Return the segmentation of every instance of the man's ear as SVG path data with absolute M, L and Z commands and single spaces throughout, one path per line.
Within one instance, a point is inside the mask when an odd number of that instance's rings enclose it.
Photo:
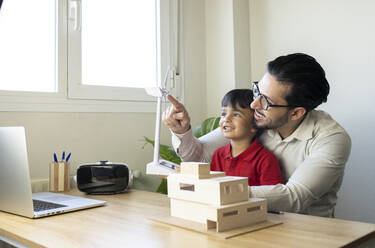
M 306 110 L 304 107 L 295 107 L 295 108 L 291 110 L 290 117 L 291 120 L 298 120 L 304 117 L 307 111 Z

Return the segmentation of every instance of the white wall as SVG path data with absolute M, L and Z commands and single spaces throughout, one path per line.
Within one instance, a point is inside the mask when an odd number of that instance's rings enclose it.
M 205 11 L 206 19 L 206 76 L 207 82 L 206 80 L 207 93 L 206 98 L 207 112 L 209 116 L 219 116 L 221 108 L 221 99 L 225 93 L 235 87 L 235 63 L 233 29 L 233 2 L 226 0 L 206 0 L 206 13 Z
M 71 164 L 74 168 L 81 163 L 95 162 L 106 159 L 115 162 L 126 162 L 132 170 L 140 170 L 144 172 L 146 163 L 152 161 L 153 155 L 153 148 L 149 144 L 143 149 L 143 135 L 153 139 L 154 133 L 155 113 L 60 113 L 12 112 L 0 112 L 0 126 L 26 126 L 30 168 L 32 180 L 43 179 L 48 179 L 48 163 L 52 161 L 53 152 L 60 153 L 64 150 L 72 153 Z M 206 110 L 205 103 L 205 50 L 204 1 L 195 0 L 184 1 L 184 32 L 183 36 L 185 61 L 183 70 L 185 74 L 185 103 L 193 120 L 193 127 L 199 123 L 205 118 Z M 135 180 L 135 188 L 155 191 L 161 179 L 156 176 L 144 176 Z M 161 143 L 170 145 L 170 134 L 167 128 L 162 128 Z
M 206 0 L 205 10 L 206 32 L 206 63 L 207 111 L 208 117 L 216 116 L 220 115 L 222 97 L 230 90 L 237 88 L 248 88 L 250 77 L 250 46 L 249 23 L 249 4 L 248 0 Z
M 142 149 L 144 143 L 142 140 L 144 135 L 150 138 L 154 136 L 153 128 L 155 120 L 154 114 L 140 114 L 88 113 L 42 113 L 20 112 L 0 112 L 0 120 L 1 126 L 25 126 L 26 131 L 31 178 L 34 180 L 41 179 L 48 179 L 48 163 L 52 161 L 54 151 L 61 158 L 61 151 L 72 152 L 70 162 L 73 168 L 82 163 L 96 162 L 102 160 L 108 160 L 114 162 L 125 162 L 133 170 L 137 169 L 143 171 L 146 163 L 152 161 L 152 147 L 149 145 Z M 152 177 L 143 177 L 135 183 L 136 188 L 151 189 L 156 188 L 160 180 Z M 163 134 L 163 140 L 168 140 L 168 133 L 166 130 Z M 74 169 L 70 174 L 74 174 Z
M 188 110 L 192 120 L 192 128 L 198 125 L 207 117 L 206 96 L 206 45 L 205 8 L 205 1 L 197 0 L 189 0 L 187 1 L 182 1 L 184 10 L 183 23 L 184 28 L 183 39 L 184 54 L 185 90 L 185 105 Z
M 327 103 L 323 104 L 320 108 L 329 112 L 348 132 L 352 139 L 352 151 L 347 165 L 336 211 L 336 216 L 341 218 L 375 223 L 374 207 L 375 203 L 375 168 L 373 155 L 375 116 L 375 81 L 374 77 L 375 59 L 375 34 L 374 30 L 375 22 L 375 1 L 369 0 L 352 1 L 348 0 L 318 0 L 312 1 L 290 0 L 250 0 L 250 17 L 251 57 L 252 79 L 259 80 L 265 71 L 266 62 L 280 55 L 297 52 L 307 53 L 315 57 L 325 69 L 331 88 Z

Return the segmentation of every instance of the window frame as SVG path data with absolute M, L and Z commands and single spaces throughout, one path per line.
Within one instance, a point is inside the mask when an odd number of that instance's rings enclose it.
M 39 92 L 5 91 L 0 90 L 0 111 L 15 111 L 38 112 L 155 112 L 156 108 L 156 99 L 146 96 L 144 89 L 136 89 L 147 98 L 132 98 L 124 99 L 122 94 L 122 100 L 114 100 L 109 97 L 100 99 L 90 96 L 85 99 L 81 96 L 73 98 L 69 93 L 71 85 L 68 82 L 68 25 L 69 23 L 68 18 L 69 4 L 70 0 L 56 0 L 57 4 L 57 19 L 56 23 L 57 33 L 56 41 L 57 53 L 57 71 L 56 75 L 58 92 Z M 180 34 L 182 23 L 180 0 L 161 0 L 168 2 L 168 18 L 172 17 L 175 20 L 169 21 L 168 29 L 173 28 L 173 32 L 168 32 L 168 42 L 163 43 L 164 48 L 171 51 L 167 58 L 162 56 L 162 62 L 163 66 L 161 76 L 167 67 L 167 63 L 171 65 L 172 69 L 169 79 L 169 83 L 173 88 L 170 92 L 178 99 L 183 102 L 183 71 L 176 71 L 176 68 L 181 68 L 182 56 L 182 44 Z M 108 87 L 112 93 L 116 96 L 117 87 Z M 95 87 L 106 88 L 106 86 L 93 86 Z

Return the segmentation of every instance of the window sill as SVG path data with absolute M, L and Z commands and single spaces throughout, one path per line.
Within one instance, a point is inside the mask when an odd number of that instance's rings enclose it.
M 23 97 L 5 96 L 1 96 L 0 101 L 0 112 L 140 112 L 147 113 L 156 111 L 156 100 L 153 102 L 131 101 L 122 101 L 100 100 L 89 100 L 65 99 L 60 97 L 56 97 L 57 94 L 49 93 L 56 96 L 55 97 L 49 96 L 35 96 Z

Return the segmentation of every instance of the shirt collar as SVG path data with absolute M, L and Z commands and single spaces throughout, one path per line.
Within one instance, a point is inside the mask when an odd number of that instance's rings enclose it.
M 240 159 L 246 161 L 251 161 L 252 156 L 253 157 L 252 153 L 257 152 L 257 148 L 259 145 L 258 138 L 255 137 L 248 148 L 237 156 L 234 159 Z M 224 151 L 224 159 L 233 159 L 232 155 L 231 152 L 231 144 L 229 144 L 225 146 Z
M 301 141 L 305 141 L 310 139 L 313 137 L 314 121 L 311 116 L 311 112 L 309 112 L 304 119 L 297 128 L 290 136 L 291 138 L 295 138 L 301 140 Z
M 226 145 L 224 149 L 224 159 L 230 159 L 232 158 L 231 151 L 231 145 L 230 143 Z

